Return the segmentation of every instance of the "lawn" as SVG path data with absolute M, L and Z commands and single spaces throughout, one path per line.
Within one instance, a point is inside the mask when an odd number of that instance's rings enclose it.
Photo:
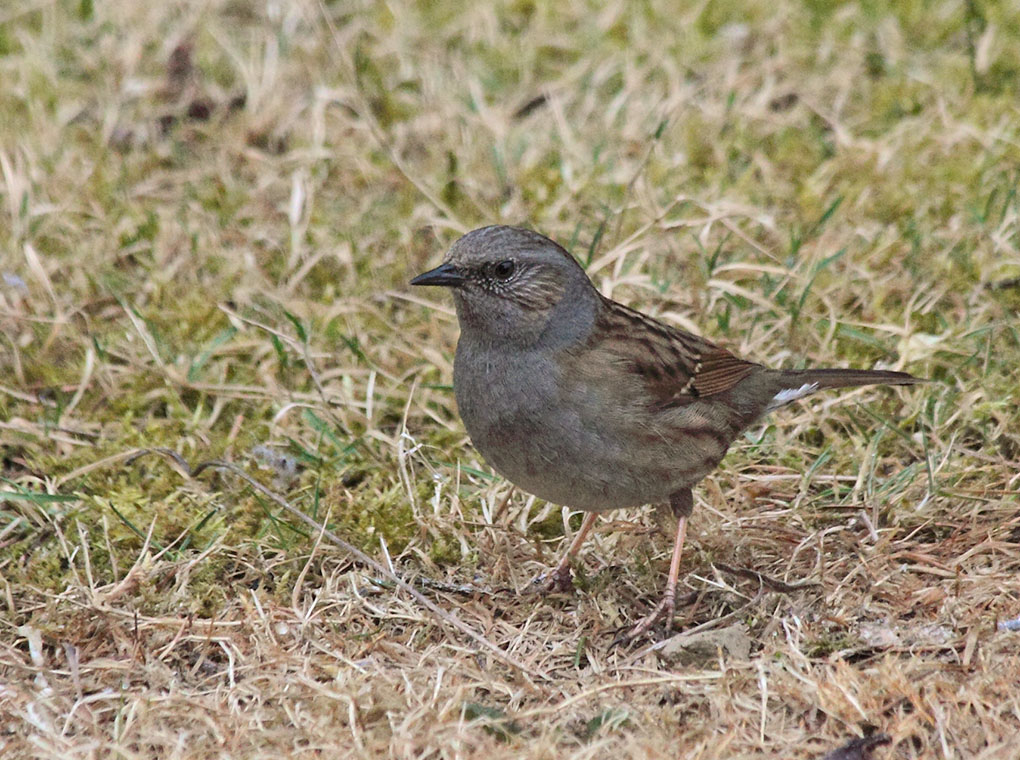
M 864 735 L 889 741 L 832 760 L 1020 757 L 1020 574 L 1020 8 L 990 0 L 609 2 L 493 2 L 6 0 L 0 7 L 0 748 L 3 758 L 819 758 Z M 525 592 L 579 526 L 582 515 L 511 489 L 469 445 L 450 386 L 457 326 L 448 294 L 408 287 L 463 232 L 491 222 L 529 225 L 567 246 L 605 294 L 772 366 L 888 367 L 931 378 L 926 386 L 822 393 L 754 425 L 696 491 L 675 631 L 614 648 L 609 642 L 656 604 L 669 564 L 671 520 L 653 507 L 607 513 L 577 560 L 574 592 L 543 597 Z

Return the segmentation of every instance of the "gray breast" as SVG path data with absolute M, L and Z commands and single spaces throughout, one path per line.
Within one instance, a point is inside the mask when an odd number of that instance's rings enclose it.
M 665 439 L 657 438 L 661 445 L 650 457 L 635 458 L 626 437 L 613 434 L 620 421 L 596 399 L 584 397 L 590 389 L 569 387 L 548 352 L 515 352 L 511 355 L 466 342 L 462 336 L 455 360 L 455 391 L 461 417 L 475 447 L 493 468 L 521 489 L 551 502 L 585 510 L 598 511 L 665 501 L 677 486 L 668 463 L 672 448 Z

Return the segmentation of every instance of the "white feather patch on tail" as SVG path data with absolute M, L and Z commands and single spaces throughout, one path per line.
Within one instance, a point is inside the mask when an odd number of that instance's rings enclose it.
M 766 412 L 770 412 L 794 401 L 810 394 L 818 390 L 819 385 L 816 381 L 815 383 L 806 383 L 797 388 L 791 388 L 785 389 L 776 394 L 767 407 Z

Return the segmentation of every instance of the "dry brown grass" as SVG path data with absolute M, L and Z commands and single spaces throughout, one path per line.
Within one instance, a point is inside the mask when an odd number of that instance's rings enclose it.
M 458 3 L 147 3 L 14 0 L 0 9 L 0 477 L 0 753 L 3 757 L 816 758 L 871 730 L 892 737 L 874 758 L 1020 758 L 1020 634 L 998 626 L 1020 615 L 1018 230 L 1020 18 L 995 3 L 773 3 L 768 12 L 745 0 L 673 5 L 511 3 L 464 8 Z M 459 232 L 494 220 L 530 224 L 571 246 L 604 292 L 768 362 L 898 366 L 934 378 L 925 389 L 860 391 L 814 398 L 752 430 L 697 492 L 676 638 L 610 649 L 612 634 L 644 613 L 660 593 L 670 545 L 652 508 L 611 514 L 581 555 L 576 593 L 542 599 L 519 593 L 553 558 L 580 516 L 509 491 L 468 446 L 449 389 L 456 328 L 449 304 L 405 287 Z M 368 564 L 286 510 L 298 509 L 378 564 Z M 191 477 L 187 468 L 211 459 L 233 463 L 262 486 L 219 468 Z M 134 454 L 163 446 L 181 459 Z

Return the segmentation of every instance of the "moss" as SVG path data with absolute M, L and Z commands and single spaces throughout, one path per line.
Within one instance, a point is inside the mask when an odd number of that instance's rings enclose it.
M 825 659 L 838 652 L 855 649 L 860 646 L 859 640 L 848 634 L 832 634 L 834 635 L 815 638 L 805 642 L 801 649 L 807 657 L 814 659 Z
M 474 559 L 470 557 L 464 558 L 460 543 L 453 535 L 440 535 L 432 539 L 428 545 L 428 557 L 439 566 L 455 566 L 459 567 L 465 564 L 474 564 Z
M 333 512 L 333 521 L 339 533 L 356 545 L 374 553 L 381 539 L 385 540 L 390 552 L 400 553 L 418 532 L 412 508 L 400 483 L 393 483 L 376 472 L 361 481 L 355 491 L 348 491 L 338 484 L 328 484 L 323 495 L 326 502 L 337 505 Z M 430 495 L 427 483 L 422 483 L 416 496 L 421 500 L 427 500 Z

